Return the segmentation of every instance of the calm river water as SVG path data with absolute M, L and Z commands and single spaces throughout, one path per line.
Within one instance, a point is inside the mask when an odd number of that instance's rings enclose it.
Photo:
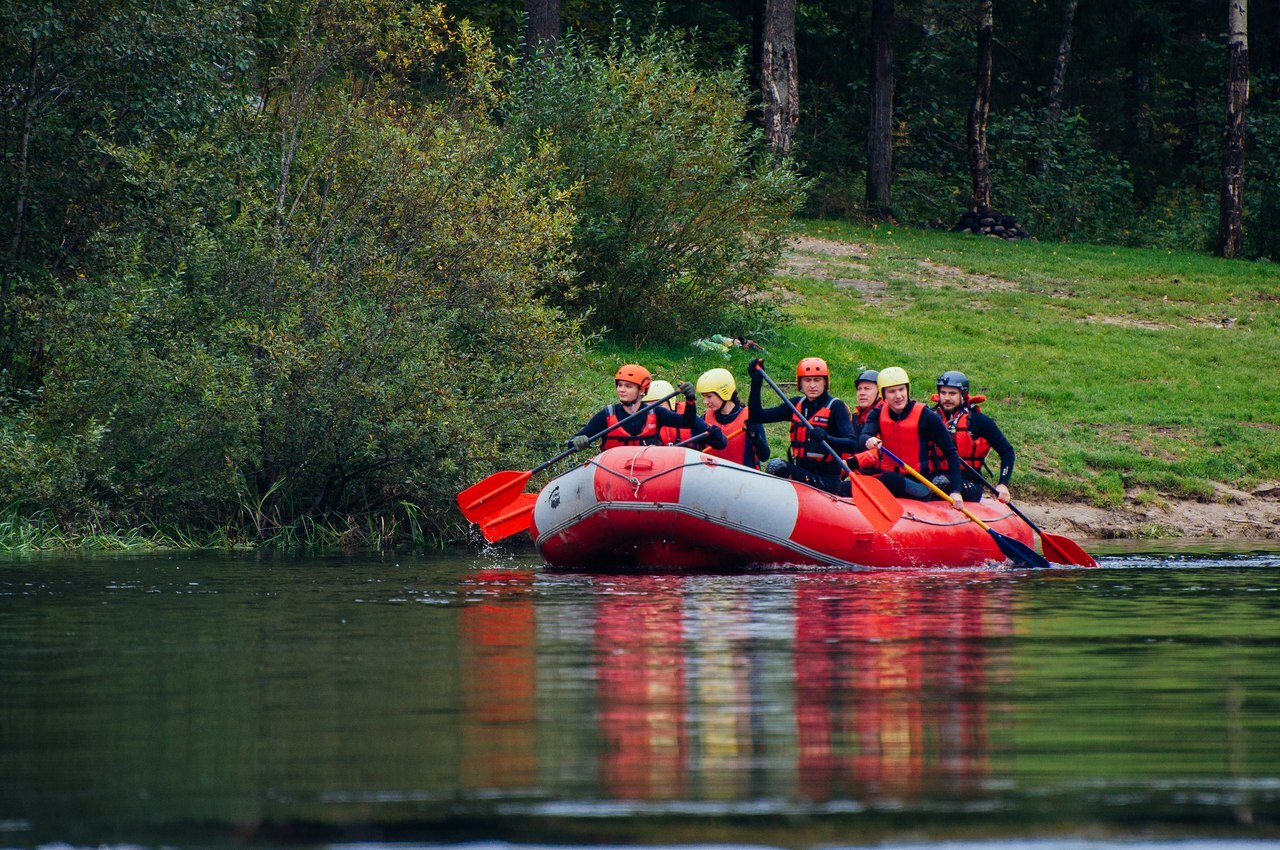
M 1280 836 L 1280 561 L 1276 549 L 1226 553 L 1172 546 L 1158 553 L 1102 549 L 1100 570 L 880 572 L 781 570 L 698 576 L 549 573 L 531 556 L 338 556 L 306 559 L 224 555 L 40 557 L 0 561 L 0 848 L 50 846 L 176 847 L 470 843 L 471 847 L 614 845 L 804 847 L 1274 847 Z

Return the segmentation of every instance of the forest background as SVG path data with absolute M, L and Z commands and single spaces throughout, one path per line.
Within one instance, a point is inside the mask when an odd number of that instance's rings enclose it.
M 976 103 L 990 204 L 1044 242 L 1096 243 L 1198 253 L 1222 252 L 1222 204 L 1233 120 L 1240 122 L 1238 255 L 1251 258 L 1247 298 L 1280 250 L 1280 12 L 1266 3 L 1248 21 L 1248 109 L 1231 109 L 1242 0 L 818 2 L 456 2 L 437 7 L 379 0 L 19 2 L 0 9 L 0 221 L 0 536 L 17 546 L 138 536 L 194 544 L 452 540 L 463 532 L 451 503 L 458 489 L 494 470 L 536 463 L 602 399 L 577 371 L 598 352 L 643 351 L 722 331 L 768 339 L 786 333 L 788 292 L 773 281 L 794 215 L 950 227 L 980 196 L 974 153 Z M 1071 498 L 1114 499 L 1115 483 L 1091 486 L 1088 471 L 1065 470 L 1085 482 Z M 887 66 L 893 91 L 886 124 L 882 91 Z M 1039 486 L 1054 491 L 1056 469 L 1043 468 Z

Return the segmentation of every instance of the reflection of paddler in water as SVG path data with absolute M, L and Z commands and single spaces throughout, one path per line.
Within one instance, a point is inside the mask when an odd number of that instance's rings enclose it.
M 612 797 L 630 799 L 681 799 L 685 796 L 686 738 L 684 722 L 686 707 L 683 613 L 683 578 L 676 576 L 621 576 L 600 579 L 595 622 L 599 732 L 601 737 L 600 776 L 604 788 Z
M 460 779 L 462 786 L 473 788 L 529 787 L 537 782 L 536 715 L 537 647 L 533 584 L 537 573 L 525 571 L 482 570 L 472 575 L 463 593 L 483 589 L 480 599 L 464 606 L 459 613 L 459 651 L 462 705 L 460 745 Z
M 1007 658 L 989 652 L 991 639 L 1008 636 L 1011 626 L 1003 585 L 895 574 L 824 574 L 803 577 L 796 585 L 796 705 L 801 790 L 812 799 L 878 799 L 911 797 L 939 784 L 955 794 L 978 793 L 989 770 L 987 682 L 1004 675 Z

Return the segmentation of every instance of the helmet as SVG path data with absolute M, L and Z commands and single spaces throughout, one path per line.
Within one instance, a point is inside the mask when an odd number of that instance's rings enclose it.
M 808 376 L 817 376 L 830 377 L 828 366 L 824 359 L 816 357 L 810 357 L 801 360 L 797 366 L 796 375 L 797 379 Z
M 906 384 L 909 388 L 910 379 L 906 371 L 902 367 L 893 366 L 885 369 L 879 372 L 877 378 L 877 384 L 881 391 L 888 387 Z
M 626 364 L 621 367 L 615 375 L 615 382 L 620 381 L 626 381 L 637 384 L 640 388 L 642 393 L 647 392 L 651 382 L 651 375 L 649 371 L 640 365 L 634 364 Z
M 642 400 L 646 402 L 650 402 L 666 398 L 675 392 L 674 387 L 668 382 L 660 379 L 652 381 L 648 389 Z
M 714 393 L 724 400 L 729 400 L 736 390 L 736 383 L 734 378 L 728 370 L 723 368 L 716 368 L 707 371 L 700 376 L 696 385 L 696 390 L 699 394 Z
M 878 374 L 877 370 L 867 369 L 859 373 L 854 385 L 865 382 L 869 382 L 878 385 Z
M 969 396 L 970 384 L 969 380 L 965 374 L 959 371 L 951 370 L 943 373 L 937 380 L 937 388 L 941 389 L 945 387 L 959 389 L 963 396 L 967 398 Z

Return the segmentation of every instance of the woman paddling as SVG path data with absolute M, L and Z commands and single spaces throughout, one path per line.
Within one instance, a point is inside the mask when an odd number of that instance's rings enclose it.
M 660 445 L 662 426 L 693 429 L 697 417 L 692 402 L 696 397 L 694 385 L 682 381 L 678 388 L 688 403 L 683 413 L 677 413 L 661 405 L 653 407 L 648 413 L 612 428 L 644 407 L 643 398 L 652 383 L 651 373 L 641 365 L 625 364 L 616 372 L 615 381 L 618 403 L 609 405 L 598 412 L 565 444 L 579 451 L 590 445 L 588 437 L 612 427 L 601 439 L 601 451 L 620 446 Z
M 736 389 L 736 382 L 731 373 L 723 368 L 715 368 L 706 372 L 698 379 L 696 389 L 707 408 L 702 419 L 710 429 L 718 428 L 726 439 L 726 446 L 703 449 L 705 453 L 758 469 L 761 462 L 769 458 L 769 450 L 762 426 L 749 421 L 747 407 L 741 402 Z

